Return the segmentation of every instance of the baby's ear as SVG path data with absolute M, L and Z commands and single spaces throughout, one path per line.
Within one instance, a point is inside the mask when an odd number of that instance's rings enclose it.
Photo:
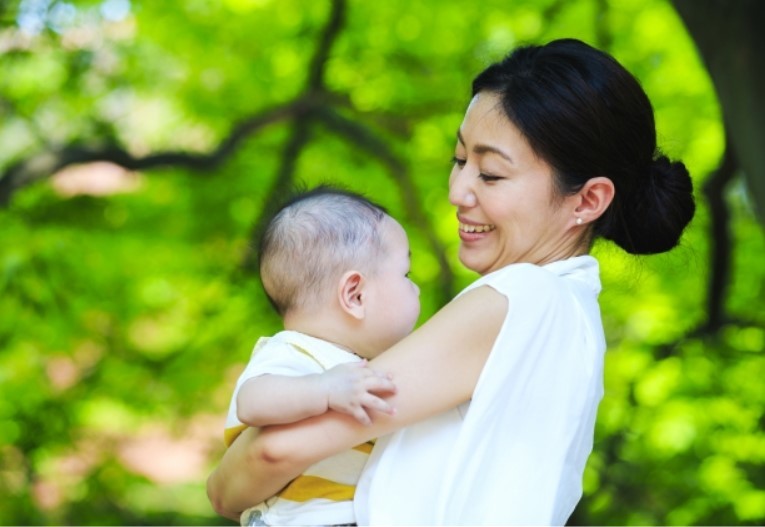
M 358 271 L 352 270 L 343 274 L 338 284 L 338 298 L 341 309 L 351 316 L 359 320 L 363 319 L 365 315 L 363 290 L 366 282 L 363 274 Z

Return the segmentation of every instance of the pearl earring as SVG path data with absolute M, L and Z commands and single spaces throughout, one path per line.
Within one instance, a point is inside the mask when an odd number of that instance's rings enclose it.
M 577 217 L 576 220 L 576 224 L 578 225 L 582 225 L 583 223 L 583 221 L 581 217 Z

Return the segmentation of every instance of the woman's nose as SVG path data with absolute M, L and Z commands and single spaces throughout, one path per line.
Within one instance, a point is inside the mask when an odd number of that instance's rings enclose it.
M 476 197 L 469 182 L 470 179 L 464 168 L 455 167 L 452 172 L 449 185 L 449 200 L 452 205 L 459 207 L 472 207 L 476 205 Z

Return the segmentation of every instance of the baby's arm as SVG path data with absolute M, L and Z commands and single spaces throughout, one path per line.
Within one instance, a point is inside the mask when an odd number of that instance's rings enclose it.
M 389 376 L 369 368 L 366 361 L 339 364 L 323 373 L 298 376 L 262 375 L 249 379 L 243 383 L 237 395 L 237 417 L 244 424 L 255 427 L 292 423 L 306 418 L 323 414 L 330 409 L 350 415 L 363 424 L 369 424 L 371 420 L 368 413 L 369 408 L 392 415 L 392 406 L 377 395 L 395 393 L 395 386 Z

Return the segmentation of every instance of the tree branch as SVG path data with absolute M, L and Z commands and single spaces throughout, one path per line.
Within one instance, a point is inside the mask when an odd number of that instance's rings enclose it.
M 654 350 L 654 356 L 658 359 L 663 359 L 675 354 L 679 346 L 688 339 L 716 337 L 723 325 L 734 322 L 745 326 L 752 322 L 731 320 L 725 311 L 725 304 L 731 272 L 731 257 L 733 250 L 733 243 L 730 226 L 730 213 L 725 194 L 727 186 L 732 180 L 739 168 L 735 153 L 728 135 L 726 133 L 726 146 L 720 166 L 704 184 L 703 191 L 710 207 L 710 273 L 707 288 L 707 320 L 678 340 L 659 345 Z
M 333 0 L 331 11 L 328 21 L 321 36 L 313 57 L 310 63 L 309 73 L 307 86 L 309 91 L 321 91 L 325 90 L 324 81 L 324 76 L 325 68 L 332 46 L 339 35 L 345 21 L 345 15 L 347 7 L 346 0 Z
M 595 17 L 594 25 L 595 29 L 595 38 L 596 46 L 601 49 L 608 50 L 612 49 L 613 39 L 613 35 L 610 29 L 609 24 L 610 8 L 607 0 L 596 0 Z
M 719 168 L 705 184 L 703 190 L 709 204 L 711 216 L 710 233 L 711 252 L 710 257 L 710 275 L 707 292 L 707 321 L 700 329 L 701 333 L 715 334 L 725 322 L 725 305 L 726 295 L 730 279 L 731 256 L 733 249 L 730 225 L 730 212 L 725 196 L 726 188 L 736 173 L 739 167 L 737 159 L 726 126 L 726 146 L 722 162 Z
M 16 190 L 48 177 L 68 165 L 98 161 L 109 161 L 130 170 L 143 170 L 167 166 L 182 167 L 196 171 L 210 171 L 225 162 L 246 138 L 273 123 L 291 121 L 292 131 L 282 153 L 280 164 L 252 230 L 252 243 L 246 252 L 243 263 L 245 270 L 254 270 L 257 258 L 256 248 L 262 232 L 275 207 L 293 185 L 300 155 L 310 140 L 310 128 L 316 119 L 320 119 L 328 128 L 371 154 L 383 164 L 398 187 L 405 212 L 410 221 L 422 232 L 439 264 L 440 302 L 447 302 L 453 295 L 454 275 L 443 247 L 429 219 L 424 213 L 418 191 L 403 160 L 396 155 L 386 143 L 369 129 L 342 116 L 332 109 L 332 96 L 326 88 L 324 74 L 332 47 L 342 30 L 347 8 L 346 0 L 333 0 L 330 14 L 310 63 L 306 86 L 302 94 L 292 102 L 263 111 L 236 124 L 215 149 L 206 154 L 183 151 L 168 151 L 137 157 L 122 147 L 115 145 L 93 147 L 71 144 L 57 150 L 43 152 L 12 165 L 0 177 L 0 206 L 6 205 Z
M 313 108 L 323 103 L 324 97 L 309 94 L 284 105 L 275 107 L 249 117 L 233 127 L 228 136 L 212 151 L 206 154 L 183 151 L 172 151 L 160 152 L 137 158 L 121 146 L 109 145 L 98 147 L 89 147 L 76 144 L 71 144 L 57 150 L 45 151 L 24 159 L 8 167 L 0 177 L 0 206 L 7 206 L 14 193 L 19 189 L 49 177 L 69 165 L 99 161 L 111 162 L 130 170 L 143 170 L 166 166 L 184 167 L 196 171 L 209 171 L 221 165 L 247 137 L 271 124 L 306 114 Z
M 260 240 L 271 217 L 293 185 L 297 165 L 300 154 L 310 140 L 310 117 L 303 120 L 295 120 L 292 126 L 292 131 L 283 151 L 278 171 L 265 198 L 259 215 L 254 224 L 250 238 L 250 243 L 247 248 L 242 265 L 246 271 L 258 272 L 258 258 L 257 251 L 260 244 Z
M 11 165 L 0 175 L 0 207 L 7 205 L 15 192 L 21 188 L 47 178 L 63 168 L 73 164 L 103 161 L 115 163 L 129 170 L 143 170 L 165 166 L 183 167 L 196 171 L 208 171 L 218 167 L 235 151 L 245 139 L 257 131 L 276 122 L 292 119 L 298 119 L 315 108 L 330 101 L 323 83 L 324 71 L 331 47 L 341 30 L 345 18 L 346 0 L 333 0 L 331 12 L 310 65 L 307 87 L 302 96 L 289 103 L 269 109 L 245 119 L 235 126 L 214 150 L 208 153 L 196 153 L 185 151 L 169 151 L 156 153 L 141 157 L 136 157 L 120 146 L 112 144 L 96 147 L 85 146 L 75 143 L 39 153 Z
M 278 171 L 252 229 L 251 242 L 245 253 L 242 266 L 246 271 L 257 272 L 257 251 L 260 239 L 273 213 L 293 185 L 298 160 L 310 137 L 309 131 L 315 112 L 324 105 L 312 105 L 311 111 L 292 116 L 292 132 L 283 152 Z M 339 35 L 345 19 L 346 0 L 333 0 L 331 12 L 309 66 L 309 74 L 303 97 L 308 100 L 323 100 L 327 91 L 324 85 L 324 72 L 332 46 Z

